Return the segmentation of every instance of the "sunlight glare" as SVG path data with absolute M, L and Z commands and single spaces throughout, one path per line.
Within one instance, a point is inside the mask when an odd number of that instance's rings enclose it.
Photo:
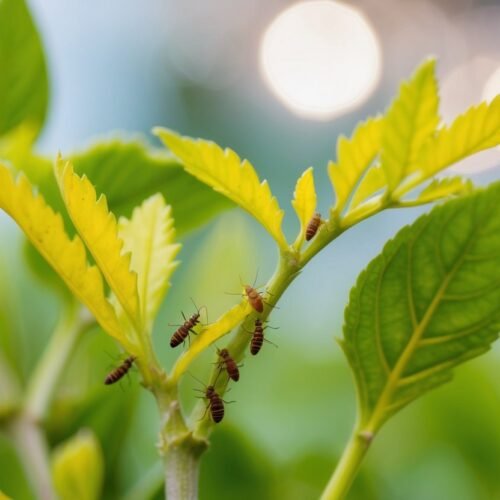
M 314 0 L 296 4 L 282 12 L 271 24 L 262 38 L 260 50 L 260 66 L 266 82 L 279 99 L 291 110 L 302 117 L 319 120 L 327 120 L 359 105 L 372 93 L 380 78 L 381 64 L 381 52 L 377 37 L 366 18 L 357 10 L 349 6 L 334 1 L 324 0 Z

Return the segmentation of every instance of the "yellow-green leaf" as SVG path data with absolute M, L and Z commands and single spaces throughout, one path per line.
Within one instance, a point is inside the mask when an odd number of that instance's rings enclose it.
M 201 329 L 196 337 L 192 342 L 188 350 L 183 353 L 178 359 L 172 370 L 171 380 L 173 384 L 179 379 L 198 355 L 220 338 L 228 333 L 243 320 L 246 316 L 252 312 L 252 308 L 246 299 L 221 316 L 217 321 Z
M 455 119 L 451 126 L 440 129 L 436 135 L 427 142 L 415 162 L 415 170 L 420 170 L 422 179 L 427 178 L 455 163 L 473 154 L 500 144 L 500 94 L 490 104 L 484 103 L 470 109 Z
M 88 265 L 86 258 L 85 248 L 80 238 L 76 237 L 70 240 L 65 232 L 61 216 L 53 211 L 45 202 L 42 196 L 33 194 L 33 188 L 24 176 L 20 175 L 16 183 L 7 167 L 0 165 L 0 207 L 13 218 L 31 242 L 55 270 L 78 299 L 85 304 L 105 331 L 122 342 L 126 346 L 113 308 L 105 297 L 101 273 L 97 267 Z
M 256 218 L 274 238 L 283 250 L 288 246 L 281 227 L 284 212 L 280 208 L 276 199 L 272 194 L 266 180 L 260 181 L 252 165 L 246 160 L 242 161 L 236 153 L 228 148 L 224 150 L 211 141 L 197 140 L 187 137 L 183 137 L 165 128 L 156 128 L 154 131 L 167 146 L 182 162 L 186 171 L 198 179 L 232 200 Z
M 313 172 L 313 168 L 309 167 L 301 176 L 298 180 L 296 186 L 294 193 L 294 198 L 292 202 L 292 205 L 296 212 L 300 223 L 300 233 L 297 239 L 298 247 L 302 244 L 305 236 L 305 232 L 308 224 L 315 212 L 317 203 L 317 197 L 315 189 Z
M 8 496 L 1 491 L 0 492 L 0 500 L 12 500 L 11 497 Z
M 336 196 L 335 210 L 339 213 L 343 211 L 354 189 L 361 178 L 373 161 L 379 152 L 381 144 L 381 135 L 383 124 L 382 118 L 378 117 L 369 119 L 357 126 L 351 138 L 340 137 L 337 144 L 337 163 L 330 162 L 328 166 L 328 171 Z
M 92 432 L 86 430 L 80 432 L 57 448 L 52 456 L 52 474 L 55 488 L 60 500 L 98 500 L 101 496 L 104 474 L 104 461 L 101 446 Z
M 370 168 L 363 177 L 355 191 L 349 206 L 349 211 L 353 210 L 387 186 L 387 182 L 384 171 L 379 164 Z
M 446 197 L 467 194 L 471 193 L 473 190 L 473 185 L 471 181 L 460 177 L 448 177 L 450 178 L 435 179 L 427 186 L 422 191 L 415 200 L 411 200 L 407 202 L 402 201 L 401 205 L 415 205 L 429 203 Z
M 80 177 L 75 173 L 71 164 L 58 159 L 55 170 L 62 197 L 75 227 L 115 295 L 132 323 L 137 327 L 141 326 L 139 301 L 137 287 L 137 275 L 130 270 L 130 255 L 122 253 L 123 241 L 119 238 L 116 217 L 108 210 L 106 198 L 103 194 L 97 199 L 96 191 L 86 176 Z
M 435 60 L 429 60 L 419 67 L 409 82 L 404 82 L 401 86 L 399 94 L 393 102 L 385 117 L 382 138 L 381 165 L 385 172 L 390 192 L 392 192 L 410 172 L 419 152 L 426 141 L 434 132 L 439 122 L 438 106 L 439 102 L 437 86 L 435 75 Z
M 120 237 L 124 242 L 124 250 L 131 253 L 131 269 L 137 273 L 138 281 L 138 289 L 141 311 L 141 317 L 148 332 L 150 331 L 158 309 L 170 285 L 169 278 L 179 263 L 174 260 L 180 249 L 181 245 L 174 242 L 175 232 L 171 207 L 165 203 L 162 195 L 158 194 L 146 199 L 141 206 L 134 209 L 131 219 L 120 218 L 118 228 Z

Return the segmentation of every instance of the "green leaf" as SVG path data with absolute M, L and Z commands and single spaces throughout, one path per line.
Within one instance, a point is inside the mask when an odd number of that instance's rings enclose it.
M 253 166 L 246 160 L 242 161 L 236 153 L 228 148 L 224 150 L 211 141 L 199 140 L 181 136 L 165 128 L 156 128 L 154 131 L 171 151 L 183 162 L 185 170 L 198 179 L 224 195 L 255 217 L 276 241 L 282 250 L 286 250 L 288 246 L 281 225 L 284 213 L 272 193 L 266 180 L 260 182 Z
M 172 215 L 175 220 L 177 235 L 182 235 L 203 225 L 220 212 L 234 206 L 231 202 L 185 172 L 177 160 L 163 151 L 149 150 L 140 141 L 126 142 L 117 140 L 98 144 L 87 151 L 69 156 L 77 174 L 85 174 L 91 179 L 98 191 L 106 194 L 110 210 L 118 216 L 130 217 L 134 208 L 152 195 L 160 193 L 172 208 Z
M 152 325 L 159 307 L 170 285 L 169 280 L 178 263 L 174 260 L 180 249 L 181 245 L 174 243 L 175 233 L 173 220 L 171 216 L 171 207 L 166 204 L 162 196 L 158 194 L 149 198 L 139 207 L 135 209 L 130 220 L 125 218 L 120 218 L 118 230 L 120 238 L 124 241 L 124 252 L 131 252 L 131 269 L 137 273 L 138 279 L 138 288 L 142 318 L 147 332 L 151 332 Z
M 450 126 L 441 128 L 436 135 L 427 142 L 415 161 L 414 170 L 420 170 L 419 180 L 422 180 L 434 175 L 452 164 L 480 151 L 500 145 L 500 94 L 490 104 L 485 103 L 472 107 L 463 114 L 457 117 Z
M 139 300 L 137 286 L 137 274 L 130 269 L 130 255 L 123 252 L 123 241 L 119 238 L 116 218 L 108 209 L 106 197 L 102 194 L 98 197 L 94 187 L 86 176 L 81 177 L 74 173 L 71 163 L 58 159 L 55 168 L 55 172 L 66 207 L 73 223 L 104 277 L 132 323 L 140 332 L 141 322 Z
M 119 340 L 124 341 L 120 326 L 113 308 L 104 295 L 102 276 L 98 268 L 88 264 L 84 245 L 79 237 L 69 238 L 65 231 L 62 217 L 48 206 L 42 196 L 33 194 L 33 188 L 24 175 L 21 174 L 16 182 L 12 176 L 10 170 L 0 164 L 0 208 L 12 217 L 31 242 L 45 259 L 55 270 L 68 287 L 79 300 L 88 307 L 104 330 L 112 336 Z
M 366 173 L 359 184 L 353 196 L 349 207 L 349 211 L 352 211 L 377 193 L 384 189 L 387 184 L 386 177 L 384 172 L 380 165 L 373 165 Z
M 343 211 L 346 206 L 348 201 L 356 186 L 366 171 L 379 153 L 381 144 L 381 137 L 383 126 L 383 121 L 381 117 L 369 119 L 357 126 L 351 138 L 340 137 L 337 144 L 337 163 L 330 162 L 328 166 L 328 171 L 336 196 L 336 200 L 334 209 L 339 213 Z
M 192 341 L 190 347 L 179 356 L 172 370 L 171 381 L 173 384 L 184 374 L 190 365 L 202 352 L 219 339 L 229 333 L 251 313 L 252 309 L 247 299 L 245 299 L 218 318 L 216 322 L 203 327 L 198 330 L 196 338 Z
M 185 172 L 177 161 L 165 153 L 149 150 L 140 141 L 126 142 L 119 140 L 99 143 L 84 152 L 68 156 L 74 165 L 75 172 L 90 177 L 98 192 L 106 193 L 109 209 L 117 216 L 130 217 L 134 207 L 140 204 L 147 198 L 157 193 L 161 193 L 172 208 L 172 215 L 175 219 L 177 235 L 182 235 L 204 224 L 218 213 L 231 207 L 231 202 Z M 0 153 L 12 163 L 16 169 L 25 172 L 32 184 L 36 185 L 51 207 L 63 215 L 66 228 L 70 235 L 75 234 L 74 228 L 66 212 L 53 172 L 53 160 L 31 154 L 31 131 L 25 127 L 15 133 L 6 147 Z M 32 270 L 45 281 L 64 294 L 67 290 L 54 273 L 39 259 L 35 250 L 29 245 L 26 252 Z
M 435 60 L 429 60 L 419 67 L 409 82 L 405 82 L 401 86 L 399 94 L 390 107 L 384 119 L 382 138 L 381 164 L 386 174 L 388 185 L 391 192 L 396 188 L 409 172 L 409 168 L 415 161 L 420 150 L 425 142 L 434 132 L 439 122 L 438 107 L 438 96 L 437 83 L 435 77 Z
M 24 122 L 28 122 L 39 131 L 44 122 L 46 114 L 48 101 L 48 85 L 46 65 L 40 39 L 24 0 L 1 0 L 0 6 L 0 137 Z
M 83 152 L 65 155 L 74 166 L 75 173 L 89 177 L 98 191 L 106 194 L 109 208 L 117 217 L 121 216 L 130 217 L 134 208 L 156 193 L 161 193 L 172 209 L 177 233 L 181 235 L 204 224 L 220 211 L 230 208 L 232 204 L 226 199 L 185 172 L 177 160 L 168 154 L 147 148 L 140 140 L 125 142 L 117 139 L 98 143 Z M 61 213 L 65 208 L 53 173 L 54 159 L 33 155 L 30 151 L 30 130 L 22 130 L 13 137 L 8 151 L 3 151 L 3 156 L 12 163 L 15 168 L 24 172 L 33 184 L 37 186 L 49 204 Z
M 308 224 L 315 212 L 317 203 L 317 197 L 315 189 L 313 172 L 313 168 L 309 167 L 301 176 L 297 181 L 292 205 L 295 210 L 300 223 L 300 232 L 295 243 L 296 247 L 300 247 L 304 240 L 307 227 Z
M 373 434 L 387 418 L 425 392 L 450 380 L 453 367 L 488 350 L 492 342 L 497 338 L 500 327 L 500 195 L 500 182 L 488 189 L 463 198 L 456 199 L 438 207 L 398 233 L 360 276 L 351 294 L 345 317 L 343 346 L 356 377 L 361 413 L 361 429 Z
M 418 195 L 415 199 L 402 201 L 397 204 L 401 207 L 421 205 L 452 196 L 457 196 L 466 194 L 470 194 L 473 190 L 473 183 L 469 180 L 456 176 L 432 180 Z
M 86 430 L 80 432 L 62 445 L 58 447 L 54 453 L 52 461 L 52 472 L 54 483 L 58 496 L 62 500 L 99 500 L 102 488 L 104 473 L 104 462 L 101 448 L 99 443 L 91 431 Z

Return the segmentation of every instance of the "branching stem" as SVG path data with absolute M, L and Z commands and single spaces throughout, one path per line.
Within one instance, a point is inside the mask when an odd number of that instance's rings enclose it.
M 263 293 L 266 304 L 263 313 L 252 312 L 241 324 L 235 335 L 226 347 L 236 361 L 241 361 L 250 342 L 251 337 L 247 331 L 253 328 L 256 319 L 266 320 L 285 291 L 309 261 L 349 227 L 381 210 L 386 203 L 385 198 L 379 198 L 377 202 L 365 207 L 353 218 L 340 221 L 337 213 L 332 213 L 330 220 L 326 223 L 303 253 L 292 247 L 286 251 L 281 251 L 276 271 L 267 284 Z M 197 488 L 198 465 L 199 457 L 206 447 L 208 437 L 213 429 L 214 424 L 206 407 L 206 402 L 202 401 L 194 409 L 189 421 L 196 422 L 192 431 L 188 430 L 180 411 L 179 404 L 176 397 L 167 398 L 170 405 L 174 404 L 177 414 L 176 420 L 181 421 L 185 429 L 170 429 L 164 426 L 161 436 L 166 466 L 166 493 L 169 500 L 191 500 L 196 498 Z M 367 447 L 365 439 L 364 443 L 358 437 L 350 442 L 342 468 L 352 472 L 352 479 L 357 470 L 357 460 L 361 461 Z M 216 385 L 215 389 L 222 396 L 227 389 L 228 377 L 218 377 L 219 368 L 214 367 L 208 384 Z M 165 407 L 159 411 L 164 415 L 172 414 L 172 410 Z M 164 392 L 168 392 L 168 386 L 165 386 Z M 205 414 L 205 418 L 199 418 Z
M 36 497 L 40 500 L 52 500 L 56 497 L 53 490 L 49 464 L 48 446 L 43 432 L 37 423 L 31 419 L 26 414 L 22 414 L 17 418 L 12 420 L 8 428 L 9 433 L 26 475 Z
M 95 320 L 78 305 L 73 302 L 67 305 L 52 337 L 30 379 L 25 400 L 24 411 L 34 422 L 43 422 L 52 399 L 53 393 L 79 338 L 83 332 L 95 325 Z

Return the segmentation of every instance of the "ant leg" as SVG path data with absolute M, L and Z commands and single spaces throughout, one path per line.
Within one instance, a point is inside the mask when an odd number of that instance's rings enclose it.
M 198 420 L 200 421 L 204 419 L 210 406 L 210 402 L 209 402 L 206 407 L 205 411 L 201 418 Z
M 274 343 L 269 340 L 264 338 L 264 341 L 268 343 L 273 345 L 274 347 L 278 348 L 278 345 Z
M 264 328 L 264 330 L 267 329 L 279 330 L 280 329 L 279 327 L 275 327 L 268 325 L 267 324 Z
M 253 284 L 253 288 L 255 288 L 255 285 L 257 281 L 259 272 L 259 268 L 258 267 L 256 273 L 255 278 Z

